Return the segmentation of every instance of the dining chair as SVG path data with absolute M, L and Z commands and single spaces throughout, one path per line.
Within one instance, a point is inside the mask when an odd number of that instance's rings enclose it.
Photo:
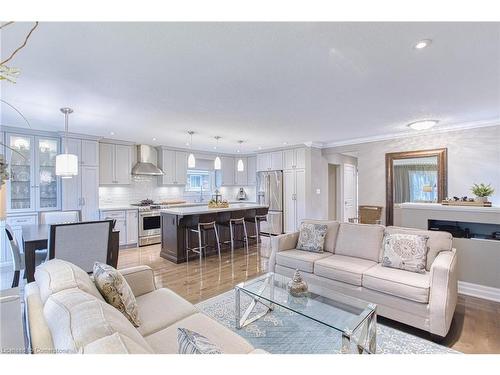
M 10 245 L 12 261 L 14 273 L 12 284 L 12 288 L 19 286 L 20 271 L 25 269 L 25 262 L 24 253 L 22 253 L 19 245 L 12 229 L 7 223 L 5 227 L 7 237 L 9 241 Z M 35 251 L 35 265 L 37 266 L 46 261 L 48 257 L 48 253 L 47 249 L 41 249 Z
M 103 221 L 94 221 L 74 223 L 54 224 L 50 226 L 48 243 L 49 253 L 49 259 L 57 258 L 71 262 L 89 273 L 93 272 L 93 266 L 95 262 L 107 263 L 111 250 L 112 220 L 105 220 Z
M 80 221 L 80 211 L 50 211 L 46 212 L 42 212 L 40 218 L 40 224 L 58 224 L 71 223 L 75 223 Z

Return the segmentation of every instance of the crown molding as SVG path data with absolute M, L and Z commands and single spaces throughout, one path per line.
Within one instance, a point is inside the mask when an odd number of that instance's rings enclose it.
M 325 143 L 323 148 L 327 148 L 373 142 L 405 138 L 411 138 L 416 136 L 436 134 L 478 128 L 500 126 L 500 119 L 492 119 L 494 120 L 484 121 L 470 122 L 444 126 L 438 126 L 432 130 L 416 131 L 409 131 L 366 137 L 355 138 L 339 141 Z

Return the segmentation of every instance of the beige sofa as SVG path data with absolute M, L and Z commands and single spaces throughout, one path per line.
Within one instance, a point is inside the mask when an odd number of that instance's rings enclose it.
M 272 250 L 269 262 L 269 270 L 291 277 L 295 269 L 299 269 L 312 290 L 327 295 L 330 289 L 377 304 L 378 314 L 427 331 L 438 336 L 446 336 L 455 310 L 457 297 L 457 260 L 456 251 L 452 247 L 452 236 L 446 232 L 426 231 L 407 228 L 360 224 L 340 223 L 333 221 L 305 220 L 305 222 L 321 223 L 329 225 L 325 241 L 325 253 L 313 253 L 296 249 L 299 232 L 289 233 L 272 238 L 271 245 Z M 411 233 L 429 235 L 426 272 L 422 274 L 381 266 L 383 233 Z
M 133 292 L 137 300 L 141 325 L 136 329 L 122 313 L 104 301 L 89 275 L 79 268 L 68 262 L 54 259 L 38 267 L 35 274 L 35 282 L 28 284 L 25 289 L 25 299 L 27 326 L 31 348 L 34 353 L 86 353 L 94 354 L 129 353 L 134 354 L 177 353 L 177 328 L 186 328 L 197 332 L 205 336 L 225 353 L 245 354 L 264 352 L 255 349 L 243 338 L 197 310 L 193 305 L 170 290 L 165 288 L 156 289 L 152 269 L 146 266 L 141 266 L 120 270 Z

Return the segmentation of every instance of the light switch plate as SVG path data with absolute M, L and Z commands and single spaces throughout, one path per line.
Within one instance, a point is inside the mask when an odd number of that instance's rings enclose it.
M 316 193 L 317 195 L 321 194 L 321 190 L 318 188 L 317 190 L 316 188 Z

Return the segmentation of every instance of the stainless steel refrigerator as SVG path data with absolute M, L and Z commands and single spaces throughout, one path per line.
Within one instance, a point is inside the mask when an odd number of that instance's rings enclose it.
M 257 176 L 257 195 L 258 203 L 268 205 L 269 209 L 267 220 L 267 222 L 261 222 L 261 232 L 276 235 L 283 233 L 283 171 L 270 171 L 266 172 L 259 172 Z

